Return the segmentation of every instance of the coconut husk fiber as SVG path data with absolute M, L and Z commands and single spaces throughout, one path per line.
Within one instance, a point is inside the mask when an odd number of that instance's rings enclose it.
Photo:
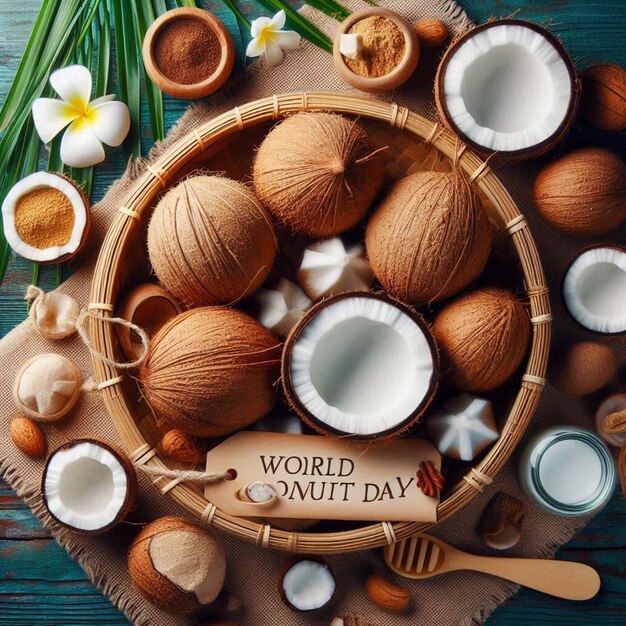
M 328 556 L 338 580 L 337 600 L 327 612 L 313 616 L 295 613 L 283 605 L 276 592 L 276 576 L 289 557 L 219 534 L 228 558 L 226 588 L 241 599 L 245 610 L 233 620 L 240 626 L 319 626 L 329 623 L 333 615 L 357 612 L 378 626 L 414 626 L 418 624 L 445 626 L 469 626 L 481 622 L 518 587 L 490 576 L 465 571 L 417 582 L 393 579 L 411 592 L 411 611 L 400 615 L 385 614 L 371 604 L 364 592 L 365 575 L 373 571 L 386 573 L 381 551 Z M 198 626 L 199 618 L 177 618 L 155 608 L 131 586 L 126 564 L 127 551 L 138 532 L 138 526 L 162 515 L 185 515 L 183 510 L 161 495 L 147 477 L 141 474 L 138 503 L 130 521 L 99 537 L 78 537 L 53 525 L 43 506 L 39 486 L 44 462 L 28 458 L 9 445 L 0 446 L 0 471 L 62 545 L 81 564 L 91 579 L 137 626 Z M 221 95 L 191 108 L 165 142 L 176 140 L 213 116 L 248 101 L 286 91 L 323 90 L 352 92 L 335 74 L 330 55 L 305 42 L 299 50 L 287 53 L 284 65 L 264 72 L 261 64 L 253 64 L 247 80 L 233 83 Z M 587 518 L 565 519 L 547 515 L 529 504 L 517 485 L 515 457 L 499 474 L 494 484 L 459 513 L 436 528 L 435 533 L 452 544 L 469 551 L 496 554 L 482 546 L 475 530 L 483 507 L 497 491 L 504 491 L 523 500 L 527 507 L 522 542 L 509 552 L 513 556 L 549 556 L 587 522 Z M 490 163 L 527 217 L 540 250 L 552 292 L 556 355 L 561 345 L 590 337 L 569 318 L 560 300 L 558 290 L 562 274 L 581 242 L 564 236 L 540 220 L 532 206 L 532 185 L 540 164 L 531 163 L 502 166 Z M 7 432 L 15 410 L 11 395 L 13 379 L 22 362 L 36 354 L 53 350 L 72 358 L 86 379 L 91 375 L 91 357 L 76 336 L 53 344 L 32 333 L 30 326 L 22 323 L 0 343 L 3 374 L 0 378 L 0 430 Z M 84 306 L 88 303 L 93 265 L 103 235 L 129 187 L 135 170 L 141 171 L 143 164 L 139 164 L 110 189 L 103 201 L 93 208 L 92 237 L 88 245 L 92 256 L 61 288 Z M 45 431 L 52 449 L 68 438 L 98 434 L 104 439 L 118 440 L 99 394 L 84 394 L 72 417 Z M 583 400 L 564 396 L 549 384 L 529 432 L 561 421 L 591 427 L 593 410 L 602 398 L 595 395 Z M 415 81 L 384 97 L 433 118 L 432 83 L 438 53 L 424 49 Z M 469 22 L 457 3 L 446 0 L 379 0 L 380 5 L 400 12 L 411 21 L 434 16 L 445 21 L 454 35 Z M 337 23 L 307 8 L 306 13 L 328 33 Z M 626 343 L 614 344 L 622 367 L 626 364 Z M 603 239 L 618 242 L 626 237 L 624 226 Z M 359 0 L 343 0 L 351 10 L 370 6 Z M 604 391 L 617 393 L 619 386 L 615 379 Z

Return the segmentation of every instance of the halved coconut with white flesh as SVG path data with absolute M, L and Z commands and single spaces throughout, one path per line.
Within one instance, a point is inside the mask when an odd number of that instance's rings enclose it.
M 578 256 L 567 269 L 563 283 L 563 295 L 566 307 L 575 320 L 589 330 L 606 334 L 618 334 L 626 331 L 626 249 L 618 246 L 607 245 L 589 248 Z
M 137 489 L 137 478 L 131 463 L 122 453 L 106 443 L 93 439 L 79 439 L 68 442 L 49 455 L 43 474 L 42 485 L 43 498 L 50 515 L 60 524 L 76 532 L 95 534 L 103 532 L 113 527 L 125 517 L 134 505 Z
M 333 597 L 336 587 L 336 579 L 329 566 L 322 560 L 307 558 L 289 562 L 281 573 L 279 591 L 284 602 L 292 609 L 305 612 L 319 609 L 327 605 Z
M 77 254 L 87 237 L 90 223 L 89 204 L 87 198 L 77 184 L 62 175 L 42 171 L 27 176 L 14 185 L 7 195 L 2 205 L 2 214 L 5 237 L 12 249 L 19 255 L 34 262 L 45 263 L 57 263 L 67 260 Z
M 439 366 L 438 350 L 427 324 L 422 317 L 409 307 L 388 297 L 368 292 L 348 292 L 323 300 L 312 308 L 293 329 L 285 343 L 282 362 L 282 382 L 287 399 L 301 419 L 319 432 L 368 440 L 390 438 L 409 428 L 424 412 L 432 400 L 438 384 Z
M 558 39 L 536 24 L 521 20 L 504 19 L 492 21 L 474 28 L 451 44 L 441 61 L 435 83 L 435 96 L 438 109 L 444 123 L 466 143 L 482 154 L 494 152 L 503 157 L 526 158 L 547 152 L 561 140 L 573 122 L 577 111 L 579 98 L 579 85 L 571 59 Z

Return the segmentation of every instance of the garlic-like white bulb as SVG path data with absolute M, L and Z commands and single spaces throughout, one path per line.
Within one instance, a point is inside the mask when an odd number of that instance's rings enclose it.
M 496 425 L 491 402 L 467 393 L 463 393 L 448 400 L 443 406 L 443 410 L 433 412 L 428 420 L 428 432 L 430 438 L 442 455 L 466 461 L 470 461 L 499 437 Z
M 359 291 L 368 290 L 373 282 L 373 274 L 368 262 L 365 258 L 365 251 L 362 245 L 356 244 L 347 248 L 339 237 L 317 242 L 306 248 L 298 273 L 298 281 L 304 290 L 313 300 L 347 291 Z
M 301 317 L 312 305 L 311 301 L 298 285 L 282 277 L 274 289 L 262 289 L 255 296 L 259 309 L 257 317 L 261 324 L 278 335 L 286 336 Z
M 79 304 L 70 296 L 59 291 L 47 293 L 31 284 L 27 291 L 25 299 L 30 302 L 29 319 L 37 331 L 49 339 L 55 340 L 62 339 L 76 332 L 76 322 L 80 312 Z
M 80 375 L 74 364 L 64 357 L 58 354 L 43 354 L 32 359 L 25 364 L 18 374 L 14 388 L 14 398 L 18 407 L 22 412 L 36 420 L 45 421 L 56 421 L 68 413 L 77 401 L 80 391 Z

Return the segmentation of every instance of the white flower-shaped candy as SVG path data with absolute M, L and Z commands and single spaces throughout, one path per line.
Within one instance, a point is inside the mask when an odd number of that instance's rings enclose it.
M 444 403 L 443 410 L 434 412 L 428 419 L 427 425 L 429 437 L 443 455 L 465 461 L 470 461 L 500 436 L 496 426 L 491 402 L 463 392 Z
M 258 320 L 267 328 L 279 335 L 286 336 L 301 317 L 312 305 L 311 301 L 298 285 L 286 279 L 282 278 L 273 290 L 263 289 L 256 294 L 256 299 L 259 306 Z
M 308 296 L 314 300 L 346 291 L 364 291 L 369 289 L 373 282 L 373 275 L 368 262 L 365 258 L 365 252 L 362 245 L 356 244 L 347 248 L 339 237 L 329 239 L 315 243 L 306 248 L 297 276 L 298 281 Z
M 92 83 L 91 73 L 85 66 L 73 65 L 55 71 L 50 76 L 50 84 L 62 100 L 41 97 L 33 103 L 32 111 L 35 127 L 42 141 L 47 144 L 55 138 L 64 128 L 68 127 L 61 141 L 60 152 L 61 159 L 65 165 L 78 168 L 89 167 L 103 161 L 105 157 L 103 145 L 118 146 L 123 142 L 130 129 L 130 116 L 127 106 L 121 102 L 114 101 L 115 95 L 106 95 L 90 102 Z
M 264 54 L 269 65 L 277 65 L 281 63 L 283 59 L 283 50 L 290 50 L 298 48 L 301 39 L 299 34 L 294 31 L 284 31 L 280 30 L 285 26 L 286 16 L 284 10 L 280 10 L 271 19 L 267 17 L 260 17 L 254 20 L 251 24 L 251 32 L 252 40 L 249 44 L 246 50 L 246 56 L 251 57 L 257 57 Z

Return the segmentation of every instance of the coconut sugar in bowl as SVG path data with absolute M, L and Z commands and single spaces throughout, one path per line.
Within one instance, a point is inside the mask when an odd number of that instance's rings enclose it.
M 144 39 L 142 51 L 145 69 L 149 77 L 160 90 L 174 97 L 184 99 L 196 99 L 208 96 L 216 91 L 226 82 L 232 71 L 234 64 L 234 47 L 231 36 L 223 23 L 210 12 L 196 8 L 180 8 L 163 13 L 149 28 Z
M 336 69 L 340 77 L 351 86 L 364 92 L 375 93 L 390 91 L 407 81 L 416 69 L 420 54 L 419 41 L 413 28 L 395 12 L 376 7 L 372 7 L 352 14 L 341 23 L 334 39 L 333 56 Z M 352 48 L 350 55 L 346 48 L 346 44 Z M 344 35 L 352 40 L 347 41 Z

